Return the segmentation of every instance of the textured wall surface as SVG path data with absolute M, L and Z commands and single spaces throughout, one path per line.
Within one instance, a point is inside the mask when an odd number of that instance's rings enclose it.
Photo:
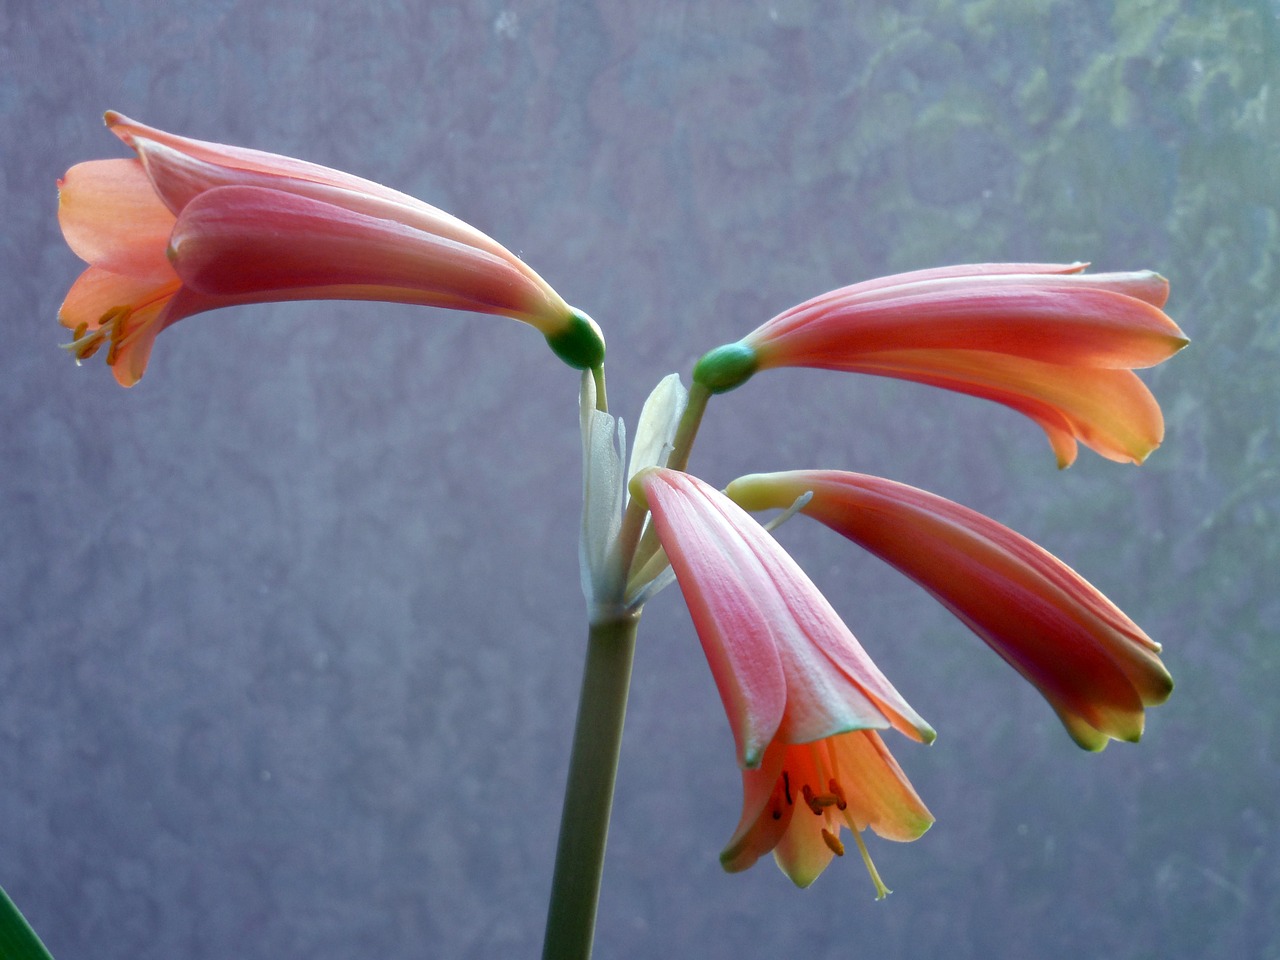
M 1174 281 L 1171 309 L 1194 346 L 1147 377 L 1168 417 L 1166 445 L 1137 470 L 1090 454 L 1060 473 L 1036 427 L 999 407 L 903 384 L 801 370 L 763 377 L 712 405 L 692 466 L 717 485 L 747 471 L 810 465 L 865 470 L 930 488 L 997 517 L 1066 558 L 1162 641 L 1179 689 L 1149 720 L 1145 742 L 1082 754 L 1033 692 L 921 591 L 815 526 L 794 522 L 780 533 L 895 683 L 941 733 L 933 748 L 895 747 L 939 822 L 918 844 L 872 844 L 894 896 L 879 904 L 854 857 L 801 893 L 769 864 L 729 877 L 715 859 L 737 820 L 740 791 L 723 711 L 677 590 L 651 603 L 642 626 L 598 931 L 599 957 L 1280 958 L 1280 714 L 1278 469 L 1280 36 L 1267 0 L 893 2 L 677 0 L 85 2 L 6 0 L 0 7 L 0 268 L 7 299 L 0 367 L 0 880 L 60 959 L 530 957 L 538 952 L 583 647 L 576 549 L 580 486 L 575 379 L 527 328 L 499 319 L 371 304 L 256 305 L 198 317 L 163 334 L 141 385 L 122 391 L 98 361 L 78 369 L 58 348 L 57 306 L 81 266 L 57 232 L 54 181 L 72 162 L 126 153 L 99 123 L 106 107 L 181 133 L 303 156 L 401 188 L 455 213 L 507 244 L 606 328 L 612 406 L 631 422 L 653 382 L 790 305 L 835 286 L 894 270 L 973 260 L 1091 260 L 1098 269 L 1157 268 Z

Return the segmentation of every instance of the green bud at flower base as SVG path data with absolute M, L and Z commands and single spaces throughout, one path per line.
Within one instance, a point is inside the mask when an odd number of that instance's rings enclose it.
M 571 307 L 570 316 L 564 328 L 557 332 L 546 334 L 547 343 L 555 354 L 574 369 L 596 369 L 604 362 L 605 344 L 603 335 L 596 323 L 584 312 Z
M 742 384 L 754 374 L 759 366 L 759 358 L 754 348 L 743 341 L 716 347 L 704 355 L 695 365 L 692 377 L 694 382 L 702 386 L 713 394 L 727 392 Z

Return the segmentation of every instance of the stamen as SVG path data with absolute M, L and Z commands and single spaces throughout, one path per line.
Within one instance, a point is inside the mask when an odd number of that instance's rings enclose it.
M 66 346 L 74 353 L 78 363 L 91 358 L 100 348 L 106 339 L 99 330 L 94 332 Z
M 846 814 L 845 821 L 852 831 L 864 863 L 876 889 L 876 900 L 882 900 L 892 892 L 883 882 L 872 860 L 865 844 L 861 836 L 861 832 L 853 822 L 851 817 Z
M 109 347 L 106 359 L 108 365 L 114 365 L 127 336 L 126 322 L 132 312 L 129 307 L 119 306 L 106 311 L 99 320 L 97 328 L 90 332 L 87 322 L 83 321 L 74 328 L 72 343 L 62 345 L 74 355 L 78 364 L 96 354 L 103 344 L 109 342 Z
M 818 804 L 814 794 L 810 786 L 807 783 L 802 786 L 802 795 L 805 802 L 815 815 L 822 815 L 824 811 L 822 806 Z
M 833 778 L 828 781 L 828 788 L 835 797 L 837 809 L 841 811 L 846 810 L 848 805 L 846 797 L 842 788 L 838 781 Z
M 766 531 L 772 532 L 805 507 L 813 499 L 814 491 L 810 490 L 798 497 L 787 509 L 764 525 Z
M 837 836 L 825 828 L 822 828 L 821 833 L 822 838 L 829 849 L 837 856 L 843 856 L 845 852 L 844 846 Z

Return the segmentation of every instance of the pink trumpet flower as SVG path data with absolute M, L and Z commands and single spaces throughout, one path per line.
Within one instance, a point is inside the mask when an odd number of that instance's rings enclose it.
M 720 859 L 728 871 L 744 870 L 769 850 L 794 883 L 807 887 L 842 849 L 840 828 L 851 828 L 860 847 L 863 828 L 897 841 L 915 839 L 933 819 L 874 730 L 892 726 L 917 741 L 932 741 L 934 734 L 875 666 L 831 606 L 794 561 L 756 521 L 717 490 L 687 473 L 652 467 L 632 479 L 631 492 L 650 508 L 656 532 L 678 579 L 730 721 L 743 774 L 744 800 L 740 824 Z
M 1109 600 L 1063 562 L 1029 540 L 989 518 L 934 494 L 881 478 L 836 471 L 796 471 L 743 477 L 730 484 L 726 494 L 748 510 L 788 506 L 808 491 L 813 496 L 801 510 L 890 563 L 934 595 L 1045 696 L 1075 741 L 1086 750 L 1101 750 L 1110 739 L 1137 741 L 1144 729 L 1145 708 L 1165 701 L 1174 684 L 1158 655 L 1161 648 Z
M 778 367 L 810 367 L 880 375 L 922 383 L 996 401 L 1028 416 L 1044 428 L 1061 468 L 1074 462 L 1078 440 L 1111 460 L 1141 462 L 1163 439 L 1163 420 L 1157 401 L 1132 370 L 1161 363 L 1189 342 L 1177 325 L 1162 310 L 1168 295 L 1168 282 L 1153 272 L 1084 274 L 1085 264 L 980 264 L 923 270 L 864 282 L 826 293 L 779 314 L 735 344 L 719 347 L 701 359 L 693 377 L 714 393 L 734 388 L 757 370 Z
M 259 151 L 188 139 L 151 128 L 109 111 L 106 125 L 137 153 L 136 158 L 90 161 L 73 166 L 59 183 L 59 221 L 68 244 L 89 266 L 73 285 L 58 314 L 61 323 L 75 332 L 70 350 L 81 360 L 107 345 L 107 361 L 121 385 L 131 386 L 142 376 L 156 335 L 164 328 L 195 313 L 235 304 L 310 299 L 380 300 L 505 315 L 534 325 L 570 365 L 592 368 L 603 358 L 603 341 L 593 321 L 571 307 L 527 265 L 485 234 L 432 206 L 378 184 L 311 163 Z

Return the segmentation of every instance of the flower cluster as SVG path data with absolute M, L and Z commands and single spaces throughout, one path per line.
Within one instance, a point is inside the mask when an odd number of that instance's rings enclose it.
M 609 414 L 603 395 L 604 341 L 593 320 L 571 307 L 527 265 L 487 235 L 426 203 L 348 174 L 281 156 L 178 137 L 109 113 L 106 122 L 137 156 L 78 164 L 60 182 L 60 222 L 70 247 L 89 264 L 67 295 L 58 319 L 75 333 L 69 348 L 81 360 L 103 348 L 119 383 L 129 387 L 143 375 L 156 334 L 182 318 L 227 305 L 299 299 L 381 300 L 504 315 L 535 326 L 561 358 L 582 371 L 581 418 L 585 474 L 581 556 L 584 588 L 593 625 L 634 619 L 645 602 L 674 578 L 680 585 L 732 728 L 744 790 L 740 822 L 720 858 L 726 870 L 743 870 L 769 851 L 795 884 L 808 886 L 843 849 L 842 831 L 851 831 L 882 896 L 886 891 L 868 857 L 862 832 L 911 841 L 928 829 L 933 818 L 880 737 L 889 728 L 925 743 L 935 734 L 883 675 L 812 581 L 749 512 L 778 508 L 811 516 L 889 563 L 924 587 L 1043 694 L 1077 744 L 1091 750 L 1142 735 L 1146 707 L 1161 703 L 1173 688 L 1154 641 L 1082 577 L 1046 551 L 987 517 L 930 493 L 884 479 L 829 469 L 743 476 L 721 492 L 683 469 L 708 400 L 773 367 L 809 367 L 901 378 L 995 401 L 1031 418 L 1045 431 L 1060 466 L 1070 465 L 1081 442 L 1108 459 L 1140 463 L 1162 442 L 1163 423 L 1157 402 L 1133 370 L 1165 361 L 1188 341 L 1164 311 L 1168 283 L 1151 272 L 1086 274 L 1084 264 L 983 264 L 919 271 L 842 287 L 785 311 L 736 342 L 711 350 L 696 364 L 689 393 L 674 374 L 658 385 L 643 410 L 630 463 L 622 423 Z
M 1110 739 L 1137 741 L 1143 731 L 1144 709 L 1168 698 L 1173 682 L 1158 656 L 1160 647 L 1091 584 L 1050 553 L 986 516 L 927 492 L 876 477 L 828 469 L 752 475 L 736 480 L 722 493 L 686 473 L 653 467 L 632 477 L 633 494 L 647 499 L 656 535 L 681 587 L 735 734 L 745 790 L 740 825 L 721 856 L 727 870 L 744 869 L 769 850 L 795 884 L 807 886 L 843 848 L 839 828 L 849 827 L 866 857 L 859 832 L 868 828 L 887 839 L 914 840 L 933 820 L 875 730 L 891 727 L 927 743 L 934 733 L 890 686 L 816 587 L 747 511 L 793 507 L 889 562 L 930 592 L 1043 694 L 1078 745 L 1100 751 Z M 921 271 L 862 283 L 822 295 L 777 316 L 739 341 L 708 352 L 694 369 L 694 389 L 709 395 L 734 389 L 759 370 L 792 365 L 899 377 L 994 400 L 1033 418 L 1048 435 L 1061 467 L 1074 461 L 1078 440 L 1109 459 L 1140 462 L 1160 443 L 1164 432 L 1159 406 L 1131 368 L 1157 364 L 1187 344 L 1180 329 L 1162 311 L 1168 284 L 1153 272 L 1086 275 L 1083 265 L 985 264 Z M 886 891 L 867 859 L 878 891 Z

